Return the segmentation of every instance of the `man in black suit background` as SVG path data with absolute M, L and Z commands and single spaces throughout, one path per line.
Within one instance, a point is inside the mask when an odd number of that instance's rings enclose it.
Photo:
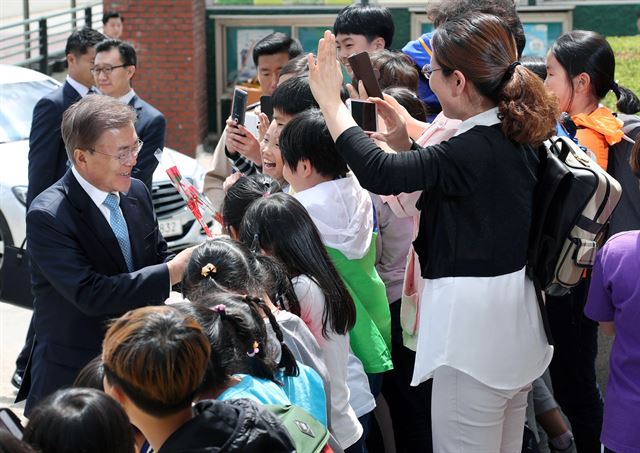
M 87 95 L 93 84 L 91 69 L 94 64 L 95 46 L 106 37 L 94 29 L 84 28 L 72 33 L 67 40 L 65 51 L 68 68 L 68 74 L 63 85 L 38 101 L 34 109 L 29 141 L 27 209 L 35 197 L 62 177 L 67 169 L 68 160 L 60 130 L 63 113 L 74 103 Z M 16 370 L 11 379 L 11 384 L 18 388 L 21 384 L 33 342 L 33 323 L 31 321 L 25 344 L 16 361 Z
M 109 321 L 131 309 L 147 305 L 162 304 L 169 294 L 171 285 L 180 282 L 193 248 L 187 249 L 172 258 L 160 233 L 149 192 L 140 181 L 130 177 L 142 145 L 134 127 L 136 116 L 132 108 L 108 96 L 92 95 L 77 102 L 64 113 L 61 131 L 72 166 L 58 182 L 44 191 L 32 202 L 27 215 L 27 239 L 34 296 L 35 345 L 29 364 L 31 381 L 25 411 L 27 416 L 40 400 L 61 387 L 71 385 L 80 370 L 92 359 L 101 353 L 101 342 Z
M 128 104 L 135 109 L 137 117 L 135 124 L 136 132 L 144 144 L 133 172 L 132 176 L 144 182 L 151 191 L 152 175 L 159 162 L 154 155 L 156 150 L 164 147 L 166 121 L 163 114 L 139 97 L 132 88 L 131 82 L 136 72 L 137 58 L 135 50 L 129 43 L 112 39 L 108 39 L 103 41 L 96 46 L 95 63 L 92 70 L 96 87 L 104 94 L 117 99 L 124 104 Z
M 101 41 L 105 39 L 104 35 L 93 29 L 83 28 L 72 33 L 67 40 L 65 52 L 68 69 L 68 74 L 63 85 L 38 101 L 34 109 L 29 142 L 27 208 L 37 195 L 57 181 L 66 172 L 68 159 L 60 132 L 62 117 L 67 108 L 88 94 L 94 83 L 91 71 L 96 53 L 95 46 Z

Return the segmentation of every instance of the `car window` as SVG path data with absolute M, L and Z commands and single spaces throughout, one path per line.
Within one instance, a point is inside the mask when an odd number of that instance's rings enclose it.
M 49 80 L 14 83 L 0 85 L 0 104 L 2 107 L 0 110 L 0 143 L 9 142 L 28 139 L 31 125 L 33 109 L 38 100 L 57 87 L 55 83 Z

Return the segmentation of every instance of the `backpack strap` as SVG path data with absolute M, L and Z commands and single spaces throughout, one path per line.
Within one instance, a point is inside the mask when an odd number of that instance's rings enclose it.
M 422 37 L 419 37 L 418 40 L 426 52 L 431 58 L 432 56 L 432 51 Z
M 536 294 L 538 305 L 541 315 L 543 326 L 547 339 L 548 345 L 554 345 L 554 343 L 551 331 L 547 312 L 542 290 L 539 282 L 537 278 L 533 278 L 534 287 Z

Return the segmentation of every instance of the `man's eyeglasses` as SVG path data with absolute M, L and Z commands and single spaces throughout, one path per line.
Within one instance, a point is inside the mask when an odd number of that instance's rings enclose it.
M 104 73 L 105 76 L 109 76 L 114 69 L 130 66 L 132 66 L 128 64 L 124 64 L 115 66 L 108 65 L 101 67 L 95 67 L 91 68 L 91 72 L 94 76 L 98 76 L 101 72 Z
M 126 149 L 122 150 L 119 154 L 115 155 L 98 151 L 92 148 L 88 148 L 89 151 L 100 154 L 105 155 L 117 159 L 123 165 L 127 164 L 132 158 L 136 159 L 144 143 L 140 140 L 137 140 L 136 145 Z
M 434 68 L 428 63 L 423 66 L 421 71 L 424 76 L 427 80 L 429 80 L 433 72 L 440 70 L 442 70 L 442 68 Z

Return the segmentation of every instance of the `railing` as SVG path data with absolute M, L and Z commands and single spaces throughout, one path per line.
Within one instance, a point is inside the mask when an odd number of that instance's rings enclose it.
M 96 25 L 96 29 L 102 30 L 102 1 L 52 14 L 0 26 L 0 63 L 11 64 L 33 68 L 49 75 L 52 62 L 63 57 L 67 38 L 75 29 Z

